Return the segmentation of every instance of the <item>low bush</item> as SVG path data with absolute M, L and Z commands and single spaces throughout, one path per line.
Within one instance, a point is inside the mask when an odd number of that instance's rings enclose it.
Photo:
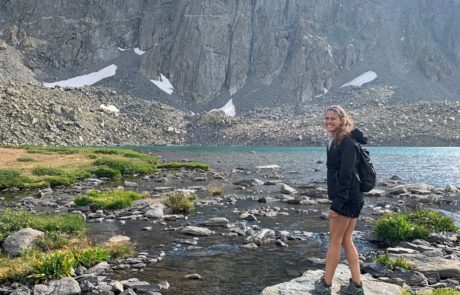
M 0 216 L 0 242 L 11 233 L 28 227 L 38 230 L 52 232 L 58 232 L 56 231 L 71 233 L 80 233 L 86 229 L 86 223 L 83 217 L 77 214 L 65 213 L 67 214 L 35 214 L 25 211 L 14 211 L 10 209 L 6 209 Z
M 122 258 L 134 255 L 135 253 L 134 247 L 132 243 L 128 242 L 124 242 L 122 243 L 118 243 L 104 246 L 110 251 L 111 257 L 116 258 Z
M 67 251 L 55 251 L 43 257 L 39 256 L 32 260 L 31 267 L 31 272 L 27 277 L 39 281 L 46 281 L 54 279 L 59 279 L 63 277 L 69 277 L 72 275 L 72 271 L 76 265 L 76 261 L 73 255 Z
M 209 164 L 197 162 L 168 162 L 166 163 L 158 164 L 158 168 L 163 169 L 178 169 L 183 168 L 193 170 L 193 169 L 197 169 L 207 171 L 211 170 Z
M 57 168 L 51 167 L 37 167 L 32 169 L 31 174 L 37 176 L 61 176 L 65 174 L 66 173 L 62 170 Z
M 430 233 L 447 231 L 452 232 L 457 232 L 458 229 L 454 222 L 449 218 L 436 211 L 420 210 L 419 211 L 406 213 L 399 213 L 382 216 L 374 224 L 374 230 L 387 244 L 394 245 L 402 241 L 410 241 L 414 239 L 426 239 Z
M 11 187 L 23 187 L 24 181 L 25 183 L 28 179 L 21 175 L 22 174 L 18 171 L 13 169 L 0 168 L 0 189 Z
M 224 191 L 223 187 L 212 186 L 214 187 L 210 187 L 208 190 L 211 196 L 219 196 L 223 195 Z
M 16 161 L 21 162 L 34 162 L 37 160 L 32 159 L 34 158 L 26 157 L 20 157 L 16 159 L 18 160 Z
M 130 191 L 117 190 L 113 190 L 105 192 L 98 191 L 96 190 L 92 190 L 84 195 L 76 198 L 74 201 L 78 206 L 90 206 L 95 209 L 122 209 L 131 206 L 132 202 L 136 200 L 142 199 L 145 197 L 138 193 Z
M 73 249 L 72 254 L 75 260 L 75 267 L 81 265 L 88 268 L 93 266 L 101 262 L 110 260 L 111 255 L 110 250 L 103 247 L 98 246 L 96 247 L 89 247 L 82 249 Z
M 175 192 L 177 193 L 170 194 L 163 202 L 164 205 L 171 209 L 174 214 L 188 214 L 195 210 L 195 207 L 192 201 L 198 198 L 196 194 L 187 194 L 179 192 Z
M 113 169 L 107 166 L 99 166 L 92 168 L 90 171 L 98 177 L 103 177 L 112 178 L 112 179 L 121 177 L 121 172 L 118 170 Z
M 156 164 L 136 159 L 130 159 L 132 160 L 124 159 L 118 159 L 105 157 L 101 157 L 93 162 L 93 166 L 104 166 L 118 171 L 122 174 L 133 174 L 137 173 L 144 174 L 151 173 L 156 171 Z
M 413 267 L 413 266 L 406 261 L 403 257 L 399 257 L 395 259 L 391 259 L 389 255 L 387 254 L 383 254 L 385 255 L 380 255 L 372 259 L 373 262 L 379 262 L 384 264 L 391 269 L 396 269 L 394 268 L 398 267 L 409 270 L 414 268 Z

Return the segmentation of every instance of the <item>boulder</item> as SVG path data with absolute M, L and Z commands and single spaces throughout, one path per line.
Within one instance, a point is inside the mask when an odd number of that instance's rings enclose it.
M 14 256 L 18 256 L 23 249 L 28 249 L 32 247 L 38 239 L 44 236 L 43 232 L 29 228 L 24 228 L 8 236 L 3 243 L 3 248 L 7 253 L 9 255 Z
M 311 295 L 315 294 L 314 289 L 314 282 L 320 278 L 323 274 L 323 270 L 309 270 L 301 276 L 290 281 L 265 288 L 259 295 Z M 383 282 L 373 278 L 371 275 L 366 274 L 362 276 L 362 280 L 364 289 L 366 295 L 388 295 L 401 294 L 402 290 L 400 286 Z M 332 288 L 332 294 L 339 294 L 339 290 L 341 285 L 349 282 L 350 272 L 347 265 L 339 264 L 334 277 Z

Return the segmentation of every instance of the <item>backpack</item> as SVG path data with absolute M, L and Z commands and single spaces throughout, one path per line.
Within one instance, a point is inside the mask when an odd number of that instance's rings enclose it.
M 372 163 L 370 158 L 369 151 L 365 149 L 359 144 L 357 144 L 358 154 L 358 160 L 355 169 L 355 173 L 360 183 L 360 188 L 362 192 L 368 192 L 376 186 L 377 182 L 377 176 L 376 171 Z

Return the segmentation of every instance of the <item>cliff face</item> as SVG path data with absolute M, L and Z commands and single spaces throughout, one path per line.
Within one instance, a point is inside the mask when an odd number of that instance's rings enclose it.
M 253 0 L 249 1 L 233 0 L 157 0 L 153 1 L 131 0 L 89 0 L 83 1 L 61 0 L 0 0 L 1 38 L 22 50 L 27 55 L 26 64 L 42 79 L 69 78 L 72 69 L 78 68 L 82 70 L 110 63 L 121 55 L 119 48 L 139 48 L 145 52 L 136 71 L 151 80 L 162 74 L 169 78 L 175 88 L 175 99 L 202 106 L 208 105 L 218 98 L 232 96 L 251 81 L 256 80 L 264 85 L 280 85 L 292 90 L 300 101 L 306 102 L 328 89 L 339 86 L 366 70 L 375 70 L 383 82 L 387 78 L 395 82 L 410 75 L 438 82 L 448 88 L 445 92 L 457 97 L 460 91 L 453 82 L 458 72 L 460 57 L 460 0 L 435 1 L 431 0 L 404 1 L 336 0 Z

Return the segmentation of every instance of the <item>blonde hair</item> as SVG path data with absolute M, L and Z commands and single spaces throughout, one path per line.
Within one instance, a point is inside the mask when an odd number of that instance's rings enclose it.
M 340 144 L 343 139 L 344 138 L 349 135 L 354 128 L 354 123 L 352 119 L 349 115 L 341 106 L 335 105 L 336 106 L 331 106 L 326 109 L 326 112 L 331 111 L 336 113 L 340 119 L 342 123 L 340 126 L 340 128 L 333 138 L 333 144 L 338 145 Z

